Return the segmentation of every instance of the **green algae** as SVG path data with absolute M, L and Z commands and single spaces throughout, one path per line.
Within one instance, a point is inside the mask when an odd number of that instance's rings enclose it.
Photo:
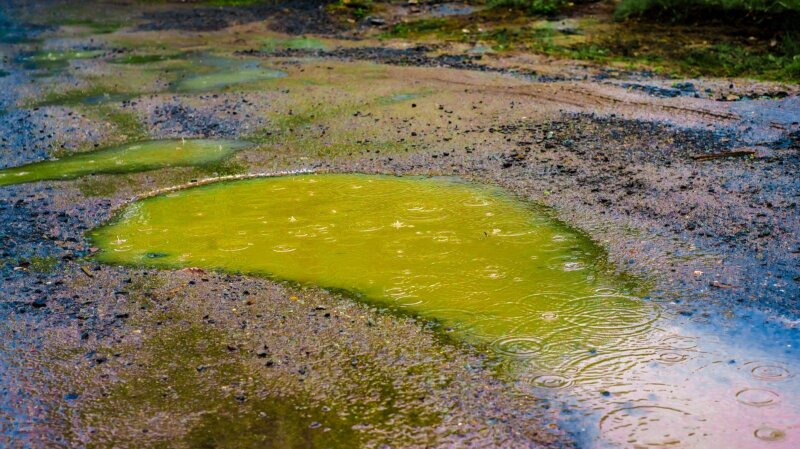
M 149 64 L 173 60 L 181 58 L 184 55 L 180 53 L 172 53 L 170 54 L 131 54 L 112 59 L 108 62 L 113 64 L 132 65 Z
M 24 67 L 28 69 L 45 70 L 55 70 L 64 68 L 68 66 L 70 61 L 85 59 L 92 59 L 102 55 L 106 52 L 102 50 L 69 50 L 57 51 L 43 50 L 23 56 L 22 55 L 21 61 Z
M 111 91 L 102 86 L 96 86 L 86 89 L 76 89 L 60 92 L 49 92 L 41 100 L 32 103 L 32 107 L 38 107 L 56 105 L 73 106 L 82 104 L 87 105 L 99 105 L 126 101 L 134 98 L 138 95 L 134 93 L 119 92 Z
M 267 69 L 255 67 L 250 67 L 237 70 L 229 70 L 204 74 L 200 74 L 186 78 L 175 83 L 173 87 L 177 92 L 197 92 L 219 90 L 232 85 L 238 85 L 248 83 L 285 77 L 286 73 L 279 70 Z
M 99 256 L 100 261 L 167 268 L 194 266 L 261 275 L 349 291 L 368 302 L 440 322 L 463 340 L 490 348 L 494 353 L 507 358 L 529 361 L 554 371 L 570 353 L 578 357 L 590 350 L 606 347 L 617 339 L 647 331 L 658 315 L 656 308 L 626 294 L 620 280 L 604 269 L 599 250 L 588 239 L 501 192 L 449 179 L 431 179 L 354 175 L 307 175 L 290 177 L 266 178 L 211 185 L 148 199 L 131 205 L 112 223 L 91 232 L 92 240 L 104 250 Z
M 201 165 L 216 162 L 226 158 L 249 145 L 250 143 L 226 140 L 198 140 L 178 140 L 150 141 L 124 145 L 93 152 L 77 154 L 61 159 L 41 162 L 0 170 L 0 186 L 45 180 L 69 179 L 96 173 L 121 173 L 143 171 L 166 167 Z

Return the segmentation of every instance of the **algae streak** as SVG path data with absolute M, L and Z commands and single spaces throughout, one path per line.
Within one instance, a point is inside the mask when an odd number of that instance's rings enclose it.
M 143 171 L 166 167 L 202 165 L 219 161 L 250 145 L 246 142 L 226 140 L 200 140 L 177 140 L 151 141 L 125 145 L 88 153 L 78 154 L 61 159 L 42 162 L 0 170 L 0 186 L 46 180 L 70 179 L 85 175 L 99 173 L 121 173 Z

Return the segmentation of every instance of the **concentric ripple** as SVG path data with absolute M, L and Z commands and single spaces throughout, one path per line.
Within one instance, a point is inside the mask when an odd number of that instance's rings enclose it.
M 531 358 L 541 351 L 542 346 L 536 339 L 528 337 L 510 337 L 498 339 L 492 343 L 492 347 L 497 353 L 516 358 Z
M 601 421 L 601 428 L 609 438 L 624 447 L 643 448 L 694 447 L 694 443 L 701 437 L 704 420 L 686 412 L 674 408 L 658 406 L 639 406 L 618 409 L 604 416 Z
M 538 388 L 553 389 L 562 389 L 569 388 L 573 383 L 573 379 L 564 376 L 552 374 L 542 375 L 533 377 L 529 382 L 530 385 Z
M 649 328 L 652 323 L 659 317 L 654 308 L 638 307 L 640 300 L 632 297 L 608 295 L 599 295 L 573 299 L 569 303 L 565 319 L 576 326 L 585 328 L 595 333 L 618 335 L 640 332 Z
M 749 362 L 744 365 L 751 375 L 753 379 L 766 382 L 776 382 L 783 381 L 791 377 L 792 375 L 788 368 L 780 364 L 771 362 Z
M 785 438 L 786 434 L 783 430 L 771 427 L 772 426 L 762 426 L 755 430 L 754 434 L 756 438 L 765 441 L 779 441 Z
M 736 397 L 737 401 L 743 404 L 756 407 L 764 407 L 777 404 L 780 400 L 780 395 L 773 391 L 764 389 L 752 388 L 747 388 L 737 392 Z

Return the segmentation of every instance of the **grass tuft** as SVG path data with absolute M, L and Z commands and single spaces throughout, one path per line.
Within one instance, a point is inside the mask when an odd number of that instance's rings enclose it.
M 531 14 L 553 14 L 558 12 L 565 7 L 569 3 L 565 0 L 490 0 L 489 5 L 493 7 L 509 7 L 526 11 Z

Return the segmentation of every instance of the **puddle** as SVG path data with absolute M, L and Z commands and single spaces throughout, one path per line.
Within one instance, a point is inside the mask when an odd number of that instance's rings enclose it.
M 85 175 L 99 173 L 119 173 L 143 171 L 166 167 L 200 165 L 219 161 L 250 145 L 246 142 L 223 140 L 199 140 L 168 140 L 141 142 L 119 146 L 92 152 L 72 155 L 62 159 L 46 161 L 0 170 L 0 186 L 46 180 L 70 179 Z
M 429 94 L 429 92 L 401 92 L 390 95 L 382 96 L 377 99 L 377 103 L 383 105 L 392 105 L 397 103 L 401 103 L 422 98 Z
M 431 17 L 439 18 L 452 16 L 467 15 L 472 14 L 476 10 L 473 6 L 465 4 L 449 3 L 442 3 L 431 6 L 430 13 Z
M 92 59 L 106 54 L 104 50 L 69 50 L 57 51 L 43 50 L 37 52 L 21 55 L 19 59 L 24 68 L 32 70 L 55 70 L 62 69 L 68 66 L 71 60 Z
M 177 82 L 174 86 L 175 90 L 181 92 L 188 92 L 218 90 L 232 85 L 236 85 L 258 81 L 280 78 L 284 77 L 288 74 L 279 70 L 256 68 L 234 71 L 213 73 L 193 76 Z
M 450 180 L 347 175 L 315 175 L 251 180 L 183 191 L 143 202 L 129 209 L 120 221 L 98 230 L 93 236 L 107 250 L 101 258 L 105 261 L 152 265 L 161 267 L 198 266 L 269 275 L 293 281 L 349 290 L 383 306 L 408 310 L 441 322 L 466 340 L 487 345 L 500 355 L 559 363 L 565 352 L 599 347 L 614 336 L 645 331 L 659 313 L 654 307 L 615 289 L 615 280 L 595 268 L 595 249 L 586 239 L 496 191 Z
M 102 262 L 168 268 L 192 266 L 261 275 L 344 290 L 374 305 L 419 315 L 441 324 L 441 331 L 472 344 L 497 357 L 500 374 L 509 378 L 519 393 L 550 400 L 586 447 L 732 447 L 745 441 L 755 448 L 768 441 L 774 447 L 797 447 L 798 408 L 796 366 L 786 360 L 758 359 L 759 350 L 735 344 L 675 319 L 666 308 L 636 290 L 636 284 L 612 274 L 603 262 L 603 254 L 589 239 L 549 218 L 546 214 L 499 191 L 454 180 L 355 175 L 306 175 L 246 180 L 187 189 L 131 204 L 112 222 L 92 232 L 91 238 L 103 251 L 98 257 Z M 783 335 L 749 336 L 758 326 L 748 329 L 726 329 L 733 338 L 782 344 Z
M 103 93 L 101 94 L 88 96 L 81 99 L 81 103 L 89 105 L 99 105 L 109 103 L 114 103 L 128 101 L 134 98 L 136 98 L 136 94 L 126 93 Z
M 220 56 L 204 54 L 190 58 L 192 69 L 186 71 L 186 76 L 172 84 L 173 91 L 182 92 L 200 92 L 223 89 L 229 86 L 286 77 L 287 73 L 280 70 L 265 68 L 261 67 L 258 61 L 240 60 Z

